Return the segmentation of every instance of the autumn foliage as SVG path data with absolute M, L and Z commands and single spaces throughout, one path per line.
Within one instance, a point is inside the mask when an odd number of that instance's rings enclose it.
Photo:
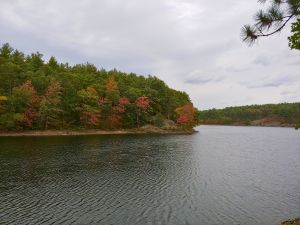
M 194 109 L 193 104 L 189 103 L 191 104 L 187 104 L 181 107 L 176 108 L 176 110 L 175 110 L 178 116 L 177 119 L 177 123 L 184 126 L 193 126 L 195 113 L 195 107 Z
M 27 55 L 10 47 L 9 44 L 4 44 L 0 49 L 0 130 L 33 130 L 89 128 L 102 129 L 127 129 L 139 127 L 148 124 L 160 126 L 165 119 L 176 121 L 180 124 L 191 124 L 191 117 L 188 112 L 176 113 L 175 109 L 190 103 L 189 96 L 184 92 L 174 90 L 169 87 L 161 80 L 151 75 L 145 76 L 113 70 L 98 69 L 91 63 L 79 64 L 71 66 L 67 63 L 59 63 L 53 56 L 47 61 L 43 59 L 43 55 L 38 52 Z M 155 122 L 159 117 L 160 123 Z
M 146 110 L 149 106 L 149 101 L 148 97 L 144 96 L 139 97 L 136 101 L 136 105 L 139 109 L 144 110 Z
M 82 123 L 87 127 L 90 127 L 97 126 L 100 120 L 100 116 L 99 113 L 93 112 L 84 111 L 83 113 L 82 111 L 81 119 L 80 117 Z
M 48 129 L 49 124 L 54 126 L 52 127 L 56 127 L 56 125 L 52 123 L 52 122 L 56 120 L 57 117 L 59 117 L 61 110 L 59 110 L 57 106 L 61 101 L 61 97 L 63 88 L 62 87 L 59 81 L 52 81 L 47 87 L 43 96 L 40 97 L 40 103 L 39 112 L 40 120 L 40 124 L 44 129 Z
M 108 78 L 108 80 L 106 84 L 106 91 L 110 92 L 114 90 L 118 89 L 118 87 L 117 83 L 114 78 L 115 77 L 111 76 Z
M 113 110 L 117 113 L 124 113 L 126 109 L 124 105 L 120 104 L 118 105 L 113 107 Z
M 40 96 L 38 96 L 36 90 L 31 81 L 25 81 L 20 87 L 16 89 L 18 91 L 24 95 L 26 99 L 27 103 L 27 108 L 25 112 L 23 114 L 23 121 L 26 126 L 31 127 L 32 127 L 33 122 L 38 116 L 38 110 L 37 108 L 40 100 Z
M 124 97 L 123 97 L 119 99 L 119 104 L 123 105 L 127 105 L 131 103 L 130 102 L 128 98 Z

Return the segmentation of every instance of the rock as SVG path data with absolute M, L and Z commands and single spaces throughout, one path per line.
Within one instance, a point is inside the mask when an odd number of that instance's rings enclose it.
M 282 225 L 300 225 L 300 218 L 295 218 L 297 219 L 289 220 L 285 221 L 280 224 Z
M 158 127 L 148 124 L 148 125 L 143 126 L 139 128 L 139 130 L 149 133 L 160 133 L 164 132 L 164 130 Z
M 179 128 L 175 122 L 171 120 L 165 119 L 164 118 L 163 123 L 162 129 L 167 130 L 178 130 Z

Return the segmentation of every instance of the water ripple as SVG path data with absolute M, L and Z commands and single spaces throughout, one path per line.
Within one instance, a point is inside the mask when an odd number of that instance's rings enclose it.
M 55 137 L 33 138 L 0 138 L 1 145 L 0 154 L 0 224 L 134 224 L 187 224 L 191 225 L 195 224 L 241 224 L 245 225 L 256 224 L 272 225 L 286 219 L 300 216 L 300 178 L 299 153 L 300 141 L 299 134 L 290 129 L 203 126 L 198 134 L 190 136 L 172 135 L 168 136 L 152 135 L 154 136 L 139 135 L 92 137 Z

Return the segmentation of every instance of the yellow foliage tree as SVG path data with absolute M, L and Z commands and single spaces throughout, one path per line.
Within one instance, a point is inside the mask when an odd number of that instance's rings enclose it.
M 106 91 L 109 92 L 113 91 L 118 89 L 118 85 L 113 76 L 110 76 L 107 81 L 106 86 Z

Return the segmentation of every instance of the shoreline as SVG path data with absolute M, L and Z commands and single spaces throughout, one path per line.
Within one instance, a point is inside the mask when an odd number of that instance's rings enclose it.
M 268 127 L 273 128 L 271 127 L 276 128 L 295 128 L 296 125 L 290 124 L 273 125 L 253 125 L 249 124 L 251 125 L 241 124 L 219 124 L 205 123 L 201 123 L 200 126 L 202 125 L 213 126 L 235 126 L 242 127 L 240 126 L 247 127 Z
M 300 216 L 299 218 L 293 219 L 288 220 L 281 223 L 281 225 L 300 225 Z
M 37 137 L 58 136 L 82 136 L 103 135 L 117 135 L 138 134 L 167 134 L 190 135 L 196 133 L 197 131 L 193 129 L 191 130 L 164 130 L 159 128 L 150 130 L 140 128 L 138 129 L 134 129 L 112 130 L 98 130 L 94 129 L 78 130 L 51 130 L 39 131 L 41 130 L 35 131 L 25 131 L 15 132 L 17 131 L 11 132 L 0 132 L 0 137 Z

